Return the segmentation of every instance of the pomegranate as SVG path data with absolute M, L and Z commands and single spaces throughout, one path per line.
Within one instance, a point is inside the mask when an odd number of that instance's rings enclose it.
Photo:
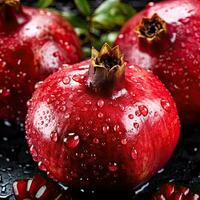
M 153 200 L 199 200 L 200 198 L 200 196 L 197 194 L 192 193 L 190 190 L 190 188 L 183 186 L 177 186 L 171 183 L 167 183 L 163 185 L 157 193 L 153 196 Z
M 168 91 L 158 79 L 151 73 L 134 65 L 125 63 L 118 47 L 110 48 L 106 43 L 99 52 L 93 48 L 91 60 L 84 61 L 80 63 L 63 68 L 51 75 L 42 83 L 37 88 L 28 104 L 28 112 L 26 122 L 27 139 L 33 159 L 37 162 L 40 169 L 46 171 L 50 177 L 75 187 L 92 188 L 103 188 L 134 187 L 150 178 L 153 175 L 165 164 L 171 155 L 178 141 L 180 128 L 179 121 L 174 101 Z
M 125 57 L 125 60 L 151 70 L 156 74 L 169 90 L 174 98 L 178 109 L 181 120 L 184 123 L 190 124 L 200 122 L 200 74 L 200 4 L 199 0 L 168 0 L 157 3 L 149 3 L 146 8 L 131 19 L 127 23 L 122 29 L 116 41 Z
M 19 119 L 23 120 L 27 110 L 26 105 L 26 101 L 30 98 L 33 91 L 35 83 L 43 79 L 56 70 L 64 63 L 75 63 L 80 61 L 81 53 L 79 41 L 71 25 L 56 14 L 48 11 L 34 8 L 25 7 L 21 5 L 19 0 L 0 0 L 0 108 L 0 118 L 15 119 Z
M 18 180 L 13 183 L 13 190 L 15 197 L 16 200 L 23 200 L 27 199 L 36 200 L 70 200 L 72 199 L 69 193 L 66 194 L 58 188 L 58 187 L 55 183 L 47 181 L 47 180 L 40 175 L 34 175 L 34 177 L 30 179 L 26 180 L 27 179 Z

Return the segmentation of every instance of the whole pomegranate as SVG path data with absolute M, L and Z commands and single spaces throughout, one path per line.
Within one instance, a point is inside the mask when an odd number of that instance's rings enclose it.
M 0 0 L 0 108 L 0 119 L 4 118 L 13 119 L 24 119 L 26 112 L 26 101 L 30 98 L 33 91 L 35 83 L 43 79 L 56 70 L 64 63 L 75 63 L 80 61 L 81 53 L 79 41 L 71 25 L 56 14 L 45 10 L 21 6 L 19 0 Z
M 177 105 L 181 120 L 185 123 L 195 123 L 200 122 L 200 51 L 200 0 L 168 0 L 157 3 L 149 3 L 146 8 L 135 16 L 123 27 L 121 32 L 116 41 L 124 55 L 126 61 L 139 65 L 146 69 L 151 69 L 156 74 L 169 90 L 174 98 Z
M 99 52 L 93 49 L 91 60 L 86 61 L 63 68 L 47 78 L 44 82 L 39 85 L 32 98 L 28 103 L 28 113 L 26 123 L 27 139 L 33 159 L 37 162 L 40 169 L 45 170 L 50 177 L 76 187 L 94 188 L 129 187 L 136 186 L 150 178 L 153 175 L 165 164 L 171 155 L 178 141 L 180 125 L 174 101 L 167 90 L 157 78 L 151 73 L 134 65 L 125 63 L 118 47 L 110 48 L 106 43 Z

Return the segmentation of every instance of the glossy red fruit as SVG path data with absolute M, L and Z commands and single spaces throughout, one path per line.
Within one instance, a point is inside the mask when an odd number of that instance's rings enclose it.
M 195 123 L 200 122 L 200 75 L 200 5 L 199 0 L 169 0 L 158 3 L 149 3 L 146 9 L 134 16 L 123 28 L 116 41 L 125 56 L 125 60 L 141 66 L 146 69 L 151 69 L 156 74 L 169 90 L 174 98 L 177 105 L 180 117 L 184 123 Z
M 22 200 L 26 199 L 37 200 L 70 200 L 72 199 L 70 195 L 68 194 L 64 194 L 58 187 L 55 183 L 49 182 L 41 176 L 39 175 L 35 175 L 32 179 L 24 180 L 17 180 L 17 181 L 13 183 L 13 190 L 15 197 L 16 200 Z
M 159 80 L 151 73 L 144 70 L 134 65 L 124 63 L 123 57 L 119 51 L 118 47 L 111 49 L 106 43 L 99 53 L 94 48 L 92 51 L 92 59 L 62 69 L 50 76 L 38 87 L 29 103 L 26 123 L 27 139 L 30 147 L 30 151 L 35 161 L 37 161 L 40 169 L 47 171 L 49 176 L 63 182 L 76 187 L 102 188 L 119 187 L 130 187 L 135 186 L 145 181 L 157 172 L 167 161 L 171 155 L 178 141 L 180 127 L 176 109 L 174 102 L 169 93 Z
M 170 183 L 164 184 L 156 194 L 154 194 L 153 199 L 154 200 L 199 200 L 200 198 L 200 196 L 197 194 L 192 193 L 189 188 L 181 186 L 177 186 L 173 184 Z
M 23 120 L 26 113 L 26 101 L 30 98 L 33 91 L 35 83 L 43 79 L 53 72 L 57 71 L 58 67 L 61 67 L 63 63 L 75 63 L 80 61 L 81 53 L 79 41 L 71 25 L 55 13 L 50 12 L 46 10 L 39 9 L 21 6 L 19 0 L 4 0 L 0 5 L 0 82 L 0 118 L 14 119 L 19 118 Z

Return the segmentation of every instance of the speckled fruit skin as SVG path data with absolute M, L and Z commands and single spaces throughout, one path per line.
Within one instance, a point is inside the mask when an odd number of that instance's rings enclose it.
M 50 76 L 42 83 L 37 88 L 28 104 L 28 113 L 26 123 L 27 140 L 29 145 L 31 154 L 41 170 L 45 170 L 50 177 L 75 187 L 98 188 L 124 188 L 133 187 L 144 182 L 157 172 L 168 160 L 172 153 L 178 141 L 180 125 L 174 101 L 167 90 L 162 84 L 152 73 L 140 68 L 136 66 L 126 64 L 125 79 L 116 84 L 110 95 L 106 96 L 96 94 L 91 91 L 86 84 L 90 61 L 85 61 L 78 64 L 72 65 L 62 69 Z
M 181 120 L 185 123 L 195 123 L 200 122 L 200 70 L 200 2 L 197 0 L 169 0 L 154 4 L 151 3 L 141 12 L 136 15 L 122 28 L 121 32 L 116 41 L 116 44 L 120 45 L 121 50 L 125 56 L 125 60 L 138 65 L 143 66 L 143 68 L 150 69 L 156 74 L 169 90 L 174 98 L 177 105 Z M 157 48 L 157 51 L 148 46 L 144 47 L 139 41 L 138 35 L 135 31 L 135 29 L 138 25 L 143 17 L 150 17 L 156 13 L 167 23 L 168 36 L 160 41 Z
M 50 11 L 26 7 L 21 7 L 22 10 L 11 19 L 7 17 L 6 20 L 0 14 L 0 108 L 0 118 L 15 119 L 19 119 L 24 120 L 27 111 L 26 102 L 31 96 L 33 91 L 35 83 L 45 78 L 50 74 L 55 71 L 64 63 L 69 63 L 71 64 L 80 61 L 81 53 L 79 41 L 71 25 L 55 13 L 49 12 Z M 18 24 L 13 19 L 19 20 Z

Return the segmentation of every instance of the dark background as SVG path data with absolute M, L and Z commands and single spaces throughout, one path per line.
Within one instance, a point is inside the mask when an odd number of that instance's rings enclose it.
M 80 190 L 76 191 L 71 189 L 70 190 L 74 198 L 79 200 L 86 199 L 100 200 L 111 199 L 120 199 L 127 200 L 131 199 L 138 200 L 147 200 L 151 199 L 152 195 L 160 185 L 168 181 L 183 185 L 190 186 L 194 192 L 200 191 L 200 150 L 199 152 L 200 144 L 200 125 L 198 126 L 182 127 L 180 142 L 168 164 L 153 177 L 150 181 L 134 190 L 126 191 L 117 191 L 109 193 L 105 191 L 88 191 Z M 12 184 L 15 179 L 24 178 L 32 177 L 33 174 L 38 173 L 36 165 L 32 160 L 27 149 L 23 124 L 5 120 L 0 122 L 0 199 L 7 199 L 11 200 L 14 199 L 12 192 Z M 75 9 L 73 2 L 74 1 L 58 0 L 52 6 L 62 10 L 66 6 L 71 9 Z M 125 1 L 132 4 L 139 11 L 148 1 L 137 0 L 139 1 Z M 101 2 L 96 0 L 91 2 L 92 6 L 95 7 Z M 21 1 L 26 4 L 33 5 L 37 1 Z

